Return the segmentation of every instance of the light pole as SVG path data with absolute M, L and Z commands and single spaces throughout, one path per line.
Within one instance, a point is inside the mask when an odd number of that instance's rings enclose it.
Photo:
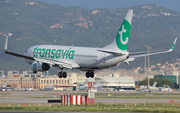
M 148 56 L 143 57 L 145 58 L 144 61 L 144 66 L 145 78 L 146 76 L 146 57 Z
M 147 73 L 148 77 L 148 87 L 150 82 L 149 77 L 149 50 L 152 48 L 146 45 L 146 47 L 148 51 L 148 69 Z

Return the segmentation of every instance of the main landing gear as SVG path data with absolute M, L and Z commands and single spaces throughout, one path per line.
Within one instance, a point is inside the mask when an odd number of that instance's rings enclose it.
M 61 72 L 58 73 L 59 78 L 66 78 L 67 77 L 67 73 L 65 72 L 63 72 L 63 68 L 61 68 Z M 89 77 L 93 78 L 94 76 L 94 71 L 87 71 L 86 73 L 86 77 L 89 78 Z
M 86 72 L 86 77 L 89 78 L 89 77 L 93 78 L 94 76 L 94 71 L 90 71 Z
M 65 72 L 63 72 L 63 67 L 60 67 L 61 71 L 61 72 L 58 73 L 59 78 L 63 78 L 61 77 L 66 78 L 67 77 L 67 73 Z
M 66 78 L 67 77 L 67 73 L 62 71 L 58 73 L 59 78 L 63 78 L 61 77 Z
M 33 74 L 36 74 L 37 72 L 38 71 L 33 71 Z

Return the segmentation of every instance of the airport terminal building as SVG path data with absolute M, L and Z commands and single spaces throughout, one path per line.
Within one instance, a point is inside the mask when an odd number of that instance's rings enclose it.
M 170 87 L 174 89 L 178 89 L 179 87 L 179 79 L 180 77 L 175 75 L 154 75 L 154 78 L 161 79 L 167 79 L 171 81 L 172 85 Z
M 135 90 L 135 81 L 131 78 L 123 78 L 125 77 L 118 78 L 114 78 L 110 77 L 112 78 L 101 77 L 97 77 L 96 76 L 95 81 L 98 82 L 98 86 L 100 86 L 103 88 L 101 89 L 112 90 L 117 90 L 121 89 L 130 90 Z M 77 88 L 80 86 L 87 86 L 88 84 L 88 79 L 78 79 L 77 84 Z
M 52 76 L 48 76 L 48 73 L 45 73 L 39 72 L 36 74 L 34 74 L 30 71 L 23 71 L 22 75 L 21 73 L 20 75 L 19 71 L 8 71 L 8 76 L 0 78 L 0 82 L 1 86 L 6 80 L 7 82 L 7 86 L 12 87 L 18 89 L 24 89 L 28 88 L 39 89 L 43 89 L 47 86 L 52 86 L 58 88 L 65 88 L 63 89 L 69 88 L 78 90 L 79 86 L 85 85 L 88 84 L 89 79 L 84 76 L 78 76 L 78 75 L 73 73 L 68 75 L 68 77 L 66 78 L 60 78 L 56 75 Z M 95 77 L 95 81 L 98 81 L 104 90 L 105 89 L 112 89 L 110 90 L 119 89 L 134 90 L 135 88 L 135 83 L 133 79 L 131 78 L 122 78 L 104 77 Z M 1 71 L 2 74 L 5 73 Z
M 69 87 L 71 84 L 73 88 L 73 82 L 76 82 L 71 80 L 71 83 L 70 81 L 70 77 L 64 78 L 60 78 L 57 76 L 49 76 L 42 74 L 44 73 L 38 72 L 37 74 L 33 74 L 32 72 L 27 71 L 23 71 L 22 75 L 21 73 L 20 75 L 18 71 L 8 71 L 8 76 L 4 78 L 2 78 L 0 79 L 0 83 L 1 85 L 4 84 L 5 81 L 7 81 L 7 86 L 17 88 L 22 88 L 24 89 L 29 88 L 38 89 L 45 88 L 47 85 L 57 87 Z M 74 78 L 73 80 L 75 80 Z

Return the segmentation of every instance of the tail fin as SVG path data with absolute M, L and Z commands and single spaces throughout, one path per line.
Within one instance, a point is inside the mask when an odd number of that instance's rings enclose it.
M 130 31 L 132 19 L 133 14 L 133 10 L 129 10 L 126 15 L 124 20 L 123 21 L 119 30 L 116 36 L 116 39 L 113 41 L 114 42 L 104 47 L 103 49 L 111 50 L 116 51 L 127 51 L 128 44 Z
M 6 87 L 7 85 L 7 81 L 5 81 L 5 82 L 2 86 L 2 87 Z
M 170 49 L 169 48 L 169 52 L 173 51 L 174 48 L 177 40 L 177 37 L 176 37 Z
M 116 43 L 119 49 L 121 50 L 125 50 L 126 52 L 128 45 L 129 37 L 131 25 L 132 18 L 133 12 L 133 10 L 129 10 L 128 13 L 127 13 L 125 18 L 122 24 L 121 25 L 121 26 L 116 36 Z
M 157 83 L 156 80 L 153 84 L 153 87 L 156 87 Z

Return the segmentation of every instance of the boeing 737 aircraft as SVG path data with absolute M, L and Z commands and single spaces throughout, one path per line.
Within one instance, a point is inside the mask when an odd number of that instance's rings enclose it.
M 140 86 L 140 88 L 135 91 L 137 91 L 141 92 L 142 91 L 146 92 L 144 93 L 149 92 L 150 93 L 152 91 L 156 91 L 157 89 L 156 84 L 157 86 L 157 82 L 155 81 L 152 86 Z
M 2 85 L 0 85 L 0 87 L 1 87 L 5 88 L 7 85 L 7 81 L 4 81 L 6 82 Z
M 149 55 L 161 54 L 164 53 L 171 52 L 174 48 L 177 38 L 175 39 L 173 44 L 169 50 L 165 51 L 159 51 L 141 52 L 129 53 L 127 50 L 128 44 L 131 25 L 132 20 L 133 10 L 129 10 L 126 15 L 125 18 L 122 23 L 118 32 L 117 33 L 116 37 L 112 43 L 102 48 L 80 47 L 71 46 L 49 45 L 37 45 L 29 48 L 25 53 L 26 54 L 20 54 L 8 51 L 7 47 L 8 43 L 8 36 L 6 36 L 6 39 L 4 47 L 4 51 L 7 55 L 8 54 L 23 58 L 25 59 L 27 63 L 31 64 L 32 69 L 35 74 L 38 71 L 47 71 L 52 67 L 57 67 L 61 69 L 61 70 L 58 74 L 59 78 L 65 78 L 67 77 L 67 73 L 63 70 L 64 68 L 69 69 L 79 69 L 83 71 L 86 71 L 86 76 L 87 78 L 92 77 L 93 79 L 94 75 L 94 70 L 101 69 L 109 68 L 117 65 L 124 62 L 125 63 L 129 64 L 129 61 L 133 61 L 136 57 L 141 57 Z

